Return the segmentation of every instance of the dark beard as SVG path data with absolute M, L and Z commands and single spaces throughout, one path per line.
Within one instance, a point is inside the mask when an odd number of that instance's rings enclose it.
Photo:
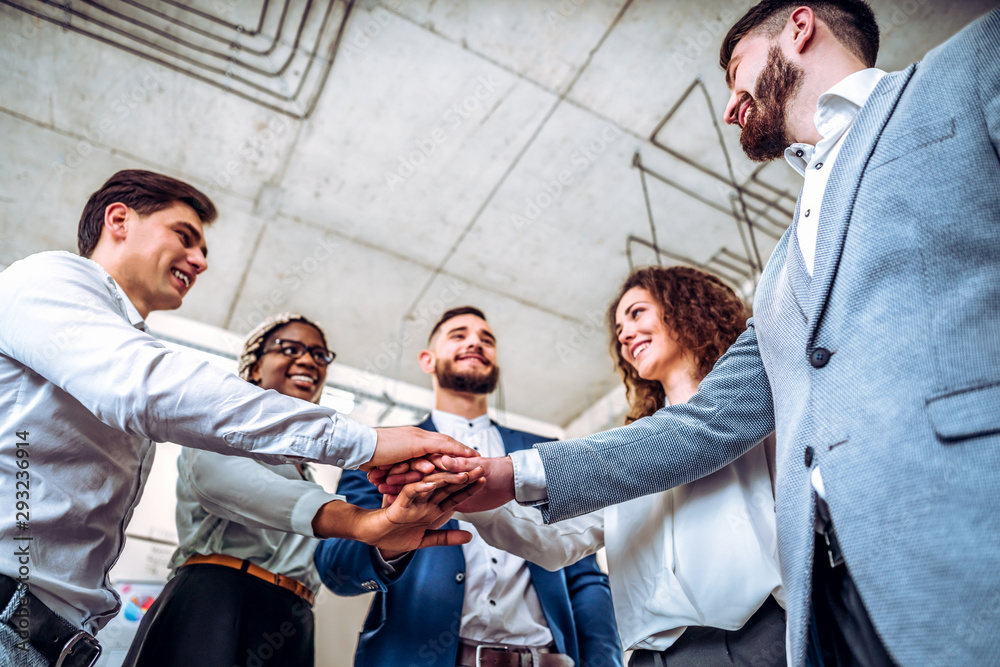
M 785 149 L 792 143 L 788 136 L 786 122 L 786 115 L 788 103 L 801 86 L 803 73 L 802 69 L 784 57 L 779 47 L 771 46 L 766 64 L 758 78 L 746 123 L 741 133 L 740 142 L 747 157 L 755 162 L 764 162 L 783 157 Z
M 439 359 L 436 365 L 435 372 L 440 388 L 462 393 L 481 394 L 490 394 L 495 390 L 498 382 L 500 370 L 498 365 L 493 364 L 488 373 L 462 372 L 454 370 L 452 360 Z

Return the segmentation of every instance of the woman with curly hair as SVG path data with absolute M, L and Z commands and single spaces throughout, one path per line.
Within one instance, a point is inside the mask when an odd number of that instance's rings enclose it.
M 538 511 L 511 503 L 493 511 L 466 515 L 488 542 L 554 571 L 606 546 L 611 587 L 622 647 L 634 650 L 629 666 L 784 665 L 785 618 L 775 530 L 773 483 L 773 443 L 766 440 L 734 462 L 697 481 L 551 525 L 544 524 Z M 608 312 L 613 355 L 625 383 L 629 408 L 626 424 L 652 414 L 662 407 L 692 400 L 702 379 L 745 328 L 746 308 L 737 295 L 716 276 L 687 267 L 637 269 L 626 281 Z

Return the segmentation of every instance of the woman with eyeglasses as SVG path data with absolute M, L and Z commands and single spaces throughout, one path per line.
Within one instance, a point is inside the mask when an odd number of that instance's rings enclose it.
M 171 560 L 172 578 L 142 620 L 124 664 L 142 667 L 231 667 L 238 664 L 259 667 L 313 666 L 314 662 L 314 624 L 312 602 L 321 582 L 312 560 L 320 537 L 340 536 L 338 527 L 347 522 L 373 522 L 373 544 L 397 543 L 396 551 L 420 547 L 422 531 L 442 518 L 449 508 L 471 493 L 470 478 L 441 477 L 422 487 L 410 486 L 405 501 L 380 510 L 362 510 L 323 490 L 303 463 L 272 465 L 249 459 L 185 448 L 178 460 L 177 506 L 176 517 L 179 545 Z M 333 355 L 321 327 L 300 314 L 284 313 L 264 322 L 248 336 L 239 363 L 239 376 L 263 388 L 318 404 Z

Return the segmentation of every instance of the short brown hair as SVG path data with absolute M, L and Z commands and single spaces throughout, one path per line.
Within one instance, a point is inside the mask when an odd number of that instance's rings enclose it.
M 693 354 L 696 361 L 699 382 L 710 371 L 718 359 L 736 340 L 746 328 L 747 308 L 737 294 L 719 278 L 706 272 L 685 266 L 661 267 L 639 268 L 627 278 L 608 311 L 608 321 L 611 332 L 611 352 L 623 377 L 630 409 L 626 419 L 626 424 L 652 414 L 664 406 L 665 392 L 660 382 L 642 379 L 635 368 L 622 355 L 616 332 L 616 317 L 618 305 L 626 292 L 637 287 L 648 291 L 659 308 L 664 322 L 681 348 Z
M 722 43 L 720 51 L 720 66 L 727 71 L 734 50 L 739 41 L 751 33 L 762 32 L 771 39 L 781 32 L 794 9 L 804 6 L 811 8 L 817 18 L 823 21 L 841 44 L 855 55 L 869 68 L 875 65 L 879 47 L 879 29 L 873 12 L 865 0 L 764 0 L 750 9 L 729 31 Z
M 203 224 L 208 225 L 217 218 L 216 207 L 207 196 L 193 186 L 168 176 L 144 170 L 123 170 L 114 174 L 99 190 L 92 194 L 83 210 L 78 228 L 78 247 L 80 255 L 89 258 L 93 253 L 101 236 L 106 208 L 111 204 L 120 202 L 144 216 L 169 207 L 176 202 L 187 204 L 194 210 Z
M 428 337 L 428 345 L 445 322 L 459 316 L 469 314 L 473 315 L 485 321 L 488 321 L 482 311 L 472 306 L 464 306 L 451 309 L 443 313 L 441 317 L 433 327 Z

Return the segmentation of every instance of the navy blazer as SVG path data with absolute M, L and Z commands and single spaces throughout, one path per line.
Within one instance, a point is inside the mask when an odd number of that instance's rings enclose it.
M 464 597 L 465 561 L 462 546 L 420 548 L 392 575 L 384 575 L 375 563 L 370 547 L 358 541 L 330 539 L 322 541 L 315 552 L 315 563 L 324 582 L 335 594 L 347 596 L 376 592 L 374 599 L 359 637 L 354 665 L 368 667 L 405 667 L 411 665 L 446 667 L 455 666 Z M 592 555 L 555 573 L 528 562 L 531 580 L 559 652 L 570 655 L 578 665 L 590 667 L 621 667 L 623 657 L 618 638 L 608 579 Z M 365 508 L 381 508 L 381 496 L 361 471 L 344 471 L 337 491 L 350 502 Z M 497 425 L 507 452 L 528 449 L 545 438 Z M 436 431 L 430 416 L 419 427 Z M 458 528 L 458 522 L 452 519 L 443 528 Z
M 579 440 L 538 445 L 547 477 L 549 519 L 557 520 L 690 481 L 729 463 L 773 429 L 777 440 L 777 533 L 787 605 L 790 665 L 805 663 L 814 539 L 814 497 L 810 476 L 819 465 L 828 503 L 847 564 L 878 633 L 899 665 L 996 665 L 1000 649 L 1000 517 L 997 506 L 1000 473 L 1000 10 L 993 10 L 907 69 L 884 76 L 858 115 L 832 168 L 820 213 L 814 272 L 806 273 L 794 236 L 799 216 L 771 255 L 755 295 L 755 320 L 706 377 L 691 402 L 666 408 L 629 426 Z

